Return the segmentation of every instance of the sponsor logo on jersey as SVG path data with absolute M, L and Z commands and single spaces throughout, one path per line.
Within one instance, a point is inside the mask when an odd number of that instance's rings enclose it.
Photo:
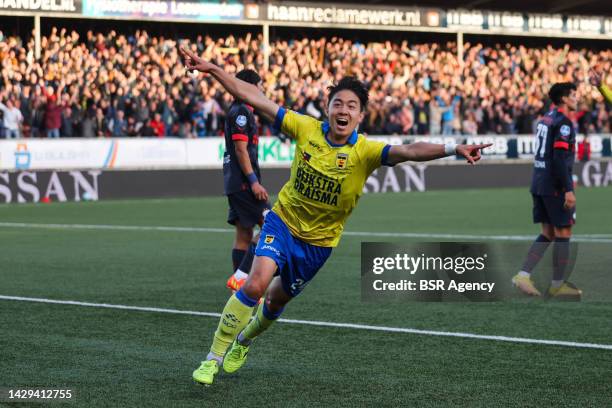
M 339 198 L 342 192 L 342 186 L 340 182 L 318 172 L 305 163 L 300 162 L 298 166 L 294 183 L 294 190 L 307 198 L 323 203 L 337 207 Z
M 278 256 L 280 256 L 280 251 L 274 247 L 270 245 L 264 245 L 259 249 L 264 250 L 269 250 L 271 251 Z
M 560 128 L 560 132 L 561 136 L 565 137 L 565 138 L 571 134 L 571 130 L 570 126 L 566 125 L 562 125 Z
M 309 141 L 309 145 L 313 147 L 319 151 L 323 150 L 322 149 L 320 145 L 312 141 Z

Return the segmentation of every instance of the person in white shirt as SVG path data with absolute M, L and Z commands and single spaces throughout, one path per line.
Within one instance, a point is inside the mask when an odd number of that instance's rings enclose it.
M 3 112 L 3 123 L 5 130 L 6 138 L 9 139 L 16 138 L 14 139 L 20 138 L 20 133 L 21 125 L 23 121 L 23 116 L 20 110 L 15 106 L 14 102 L 10 99 L 7 99 L 6 105 L 0 101 L 0 108 Z

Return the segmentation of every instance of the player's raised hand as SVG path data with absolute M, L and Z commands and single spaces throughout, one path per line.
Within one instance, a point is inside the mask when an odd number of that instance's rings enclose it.
M 589 78 L 591 85 L 597 87 L 601 86 L 602 80 L 602 75 L 597 72 L 592 68 L 590 68 L 589 71 Z
M 184 47 L 179 47 L 179 51 L 184 61 L 185 67 L 190 71 L 199 71 L 204 73 L 208 73 L 217 66 L 209 62 L 198 56 L 194 53 Z
M 481 159 L 481 150 L 488 147 L 493 146 L 490 142 L 489 144 L 464 145 L 457 145 L 456 150 L 457 155 L 464 157 L 468 162 L 473 165 Z

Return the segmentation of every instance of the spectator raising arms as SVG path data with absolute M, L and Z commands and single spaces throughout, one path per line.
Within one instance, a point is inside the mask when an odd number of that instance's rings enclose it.
M 546 47 L 532 48 L 503 44 L 493 46 L 465 43 L 463 61 L 458 60 L 456 43 L 410 43 L 399 35 L 395 41 L 360 43 L 336 36 L 306 39 L 277 39 L 271 42 L 269 67 L 264 69 L 262 35 L 247 34 L 244 38 L 232 35 L 221 38 L 200 36 L 190 44 L 191 50 L 233 74 L 245 68 L 253 69 L 262 77 L 264 92 L 274 102 L 322 120 L 325 106 L 322 90 L 346 75 L 354 76 L 369 87 L 370 103 L 360 130 L 372 134 L 450 134 L 463 132 L 483 134 L 492 133 L 532 133 L 534 124 L 550 106 L 546 96 L 550 83 L 567 81 L 579 84 L 577 92 L 584 104 L 580 127 L 591 132 L 611 132 L 609 108 L 596 88 L 589 86 L 589 76 L 580 61 L 586 60 L 599 73 L 609 73 L 612 65 L 612 51 Z M 152 36 L 142 30 L 126 33 L 111 31 L 107 34 L 88 32 L 84 39 L 77 33 L 55 28 L 43 38 L 41 59 L 34 60 L 34 41 L 7 36 L 0 40 L 1 73 L 0 88 L 5 90 L 3 111 L 5 132 L 13 137 L 21 133 L 15 125 L 17 116 L 6 112 L 17 107 L 23 118 L 23 128 L 34 137 L 45 136 L 160 136 L 196 137 L 221 136 L 226 113 L 232 101 L 216 82 L 201 76 L 184 76 L 177 52 L 177 40 Z M 604 93 L 612 87 L 612 75 L 591 75 L 591 80 Z M 269 122 L 261 121 L 258 133 L 264 135 L 277 133 Z

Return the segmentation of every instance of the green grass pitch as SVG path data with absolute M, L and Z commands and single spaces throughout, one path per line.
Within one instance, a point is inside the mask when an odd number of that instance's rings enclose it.
M 71 387 L 76 393 L 75 406 L 175 407 L 287 407 L 436 406 L 479 407 L 603 407 L 612 404 L 612 350 L 566 347 L 278 323 L 255 342 L 245 367 L 234 375 L 219 375 L 211 388 L 193 384 L 190 374 L 207 352 L 218 319 L 210 317 L 0 300 L 0 387 Z M 225 198 L 203 198 L 0 206 L 0 295 L 29 297 L 210 312 L 220 312 L 229 292 L 223 287 L 231 268 L 230 253 L 233 236 L 231 232 L 171 231 L 19 227 L 5 223 L 194 227 L 227 228 Z M 306 291 L 286 308 L 283 318 L 605 344 L 612 344 L 612 302 L 559 303 L 536 300 L 499 303 L 363 303 L 360 297 L 360 241 L 403 241 L 408 239 L 347 235 Z M 539 229 L 530 222 L 530 196 L 524 188 L 395 194 L 365 195 L 347 225 L 346 231 L 473 234 L 480 235 L 536 235 Z M 578 235 L 600 235 L 612 239 L 612 188 L 578 190 Z M 589 271 L 577 271 L 575 280 L 588 286 Z

